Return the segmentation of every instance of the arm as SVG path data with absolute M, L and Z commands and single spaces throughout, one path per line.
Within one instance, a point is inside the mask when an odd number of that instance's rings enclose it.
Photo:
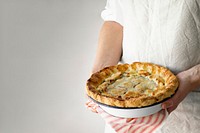
M 115 65 L 119 62 L 122 52 L 122 45 L 123 31 L 123 27 L 119 24 L 115 22 L 111 21 L 105 21 L 100 32 L 97 51 L 96 54 L 96 56 L 94 64 L 92 71 L 92 73 L 96 72 L 101 69 L 108 66 Z
M 179 80 L 179 87 L 175 95 L 171 98 L 162 104 L 162 108 L 167 109 L 170 114 L 173 110 L 175 110 L 178 105 L 187 95 L 188 94 L 192 91 L 200 87 L 200 64 L 198 65 L 197 65 L 188 70 L 182 72 L 178 74 L 177 73 L 177 77 Z

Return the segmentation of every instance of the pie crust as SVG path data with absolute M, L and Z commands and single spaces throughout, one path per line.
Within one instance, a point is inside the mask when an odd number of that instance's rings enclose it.
M 112 106 L 119 107 L 127 108 L 132 107 L 142 107 L 151 105 L 156 103 L 161 102 L 167 98 L 171 97 L 175 92 L 178 87 L 178 80 L 176 76 L 168 69 L 164 67 L 155 64 L 143 62 L 135 62 L 131 64 L 120 64 L 113 66 L 107 67 L 91 75 L 91 76 L 87 81 L 86 89 L 87 95 L 96 101 L 100 103 Z

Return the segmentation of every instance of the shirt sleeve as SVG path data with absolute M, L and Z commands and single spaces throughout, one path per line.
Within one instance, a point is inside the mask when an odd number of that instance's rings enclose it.
M 123 27 L 123 19 L 122 8 L 119 0 L 107 0 L 106 7 L 105 5 L 105 10 L 102 11 L 101 16 L 104 21 L 114 21 L 122 25 Z

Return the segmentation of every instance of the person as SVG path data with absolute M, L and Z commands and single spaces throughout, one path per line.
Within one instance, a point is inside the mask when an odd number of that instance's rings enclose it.
M 107 0 L 106 6 L 101 15 L 104 20 L 104 22 L 100 31 L 95 61 L 93 66 L 92 73 L 96 72 L 105 67 L 115 65 L 120 62 L 125 63 L 131 63 L 137 61 L 146 62 L 150 62 L 164 66 L 170 69 L 177 77 L 179 81 L 179 85 L 178 90 L 174 96 L 162 104 L 162 109 L 167 109 L 170 114 L 164 126 L 159 131 L 163 133 L 176 132 L 181 132 L 185 133 L 192 132 L 196 133 L 200 131 L 199 121 L 200 123 L 200 91 L 197 89 L 200 88 L 200 0 L 167 0 L 163 1 L 157 0 Z

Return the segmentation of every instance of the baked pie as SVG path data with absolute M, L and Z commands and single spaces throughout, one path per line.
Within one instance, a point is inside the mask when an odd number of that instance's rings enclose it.
M 167 98 L 171 97 L 175 92 L 178 86 L 178 80 L 172 72 L 166 68 L 155 64 L 142 62 L 135 62 L 131 64 L 120 64 L 113 66 L 107 67 L 91 75 L 91 77 L 87 80 L 86 91 L 88 96 L 94 100 L 100 103 L 112 106 L 119 107 L 127 108 L 131 107 L 142 107 L 151 105 L 156 103 L 161 102 Z

